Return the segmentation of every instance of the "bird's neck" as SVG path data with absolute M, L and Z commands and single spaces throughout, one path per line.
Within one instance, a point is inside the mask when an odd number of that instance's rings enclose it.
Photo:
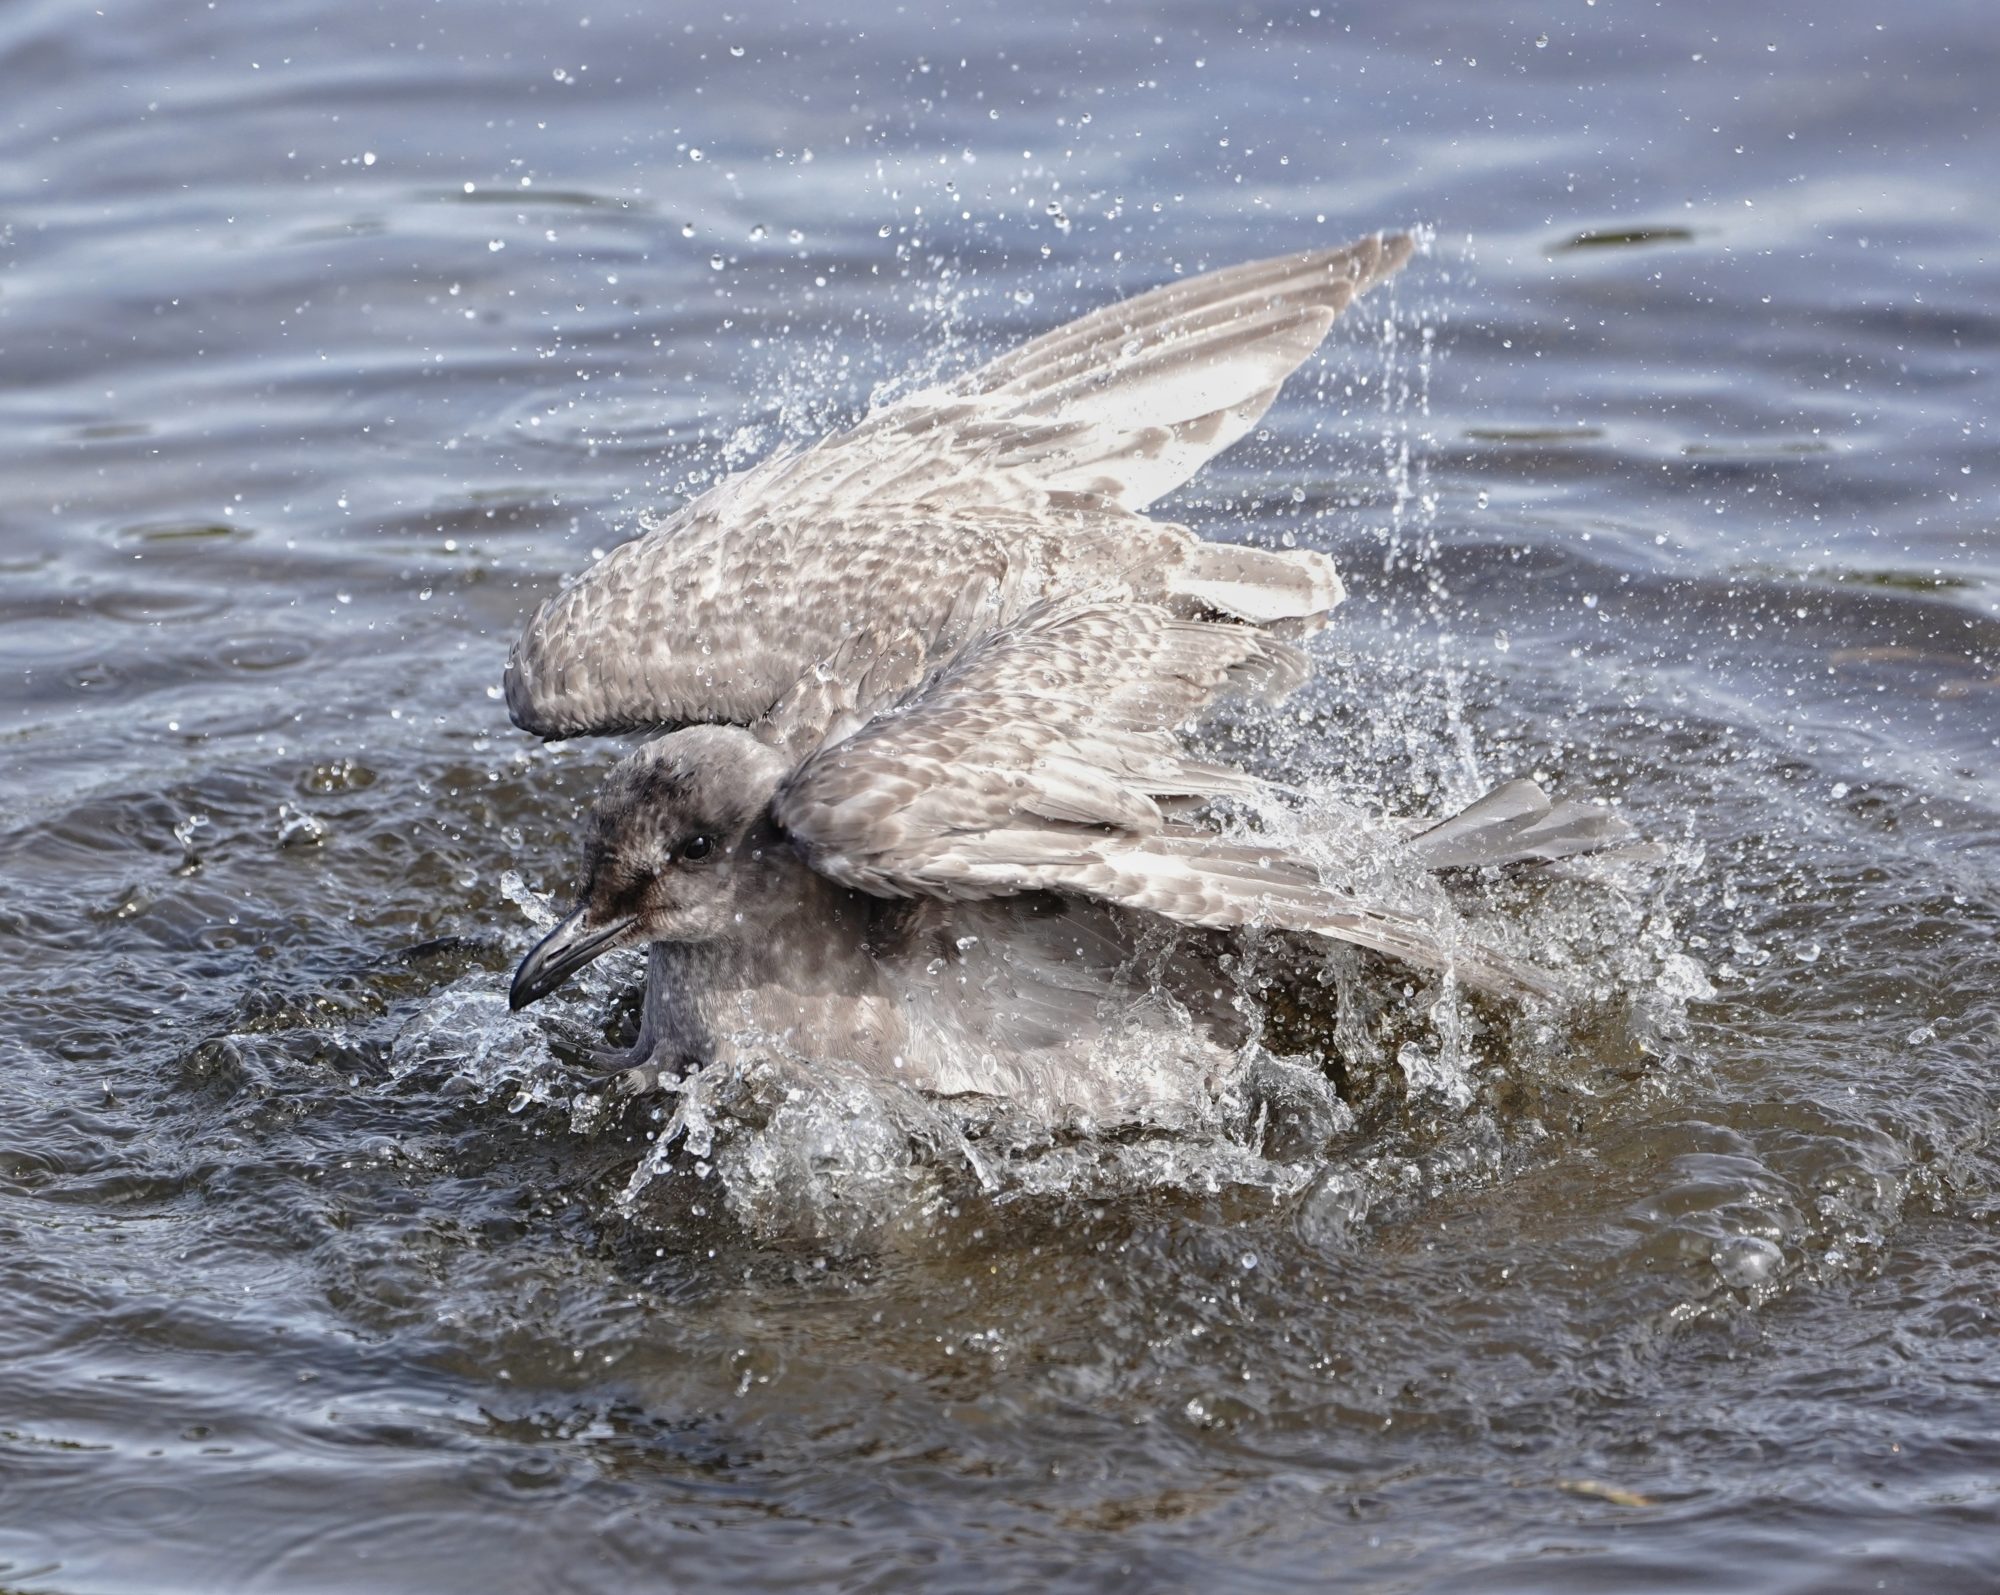
M 808 868 L 785 843 L 772 850 L 758 888 L 740 896 L 757 906 L 725 935 L 700 942 L 651 944 L 643 1021 L 656 1059 L 683 1070 L 726 1058 L 762 1037 L 777 1039 L 796 1031 L 830 1041 L 853 1056 L 878 1050 L 884 1041 L 882 977 L 869 949 L 885 904 L 837 886 Z

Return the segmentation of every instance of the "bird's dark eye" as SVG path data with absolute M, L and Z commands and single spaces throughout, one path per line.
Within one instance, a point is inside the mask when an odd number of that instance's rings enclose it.
M 709 836 L 697 835 L 684 842 L 679 851 L 679 857 L 686 862 L 698 862 L 707 858 L 713 850 L 713 841 Z

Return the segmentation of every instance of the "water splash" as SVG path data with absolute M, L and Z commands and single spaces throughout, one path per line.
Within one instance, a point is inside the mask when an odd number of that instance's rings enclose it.
M 1573 867 L 1566 878 L 1439 880 L 1403 845 L 1405 815 L 1443 816 L 1519 770 L 1498 765 L 1480 729 L 1475 676 L 1451 630 L 1451 595 L 1439 571 L 1441 496 L 1433 481 L 1430 392 L 1443 307 L 1385 297 L 1368 359 L 1338 396 L 1321 380 L 1323 409 L 1343 410 L 1375 439 L 1365 469 L 1293 494 L 1285 542 L 1333 540 L 1336 510 L 1360 508 L 1382 563 L 1355 603 L 1373 608 L 1324 634 L 1318 680 L 1296 699 L 1216 728 L 1215 753 L 1283 779 L 1299 797 L 1243 807 L 1235 824 L 1308 857 L 1355 892 L 1425 917 L 1447 940 L 1475 941 L 1559 973 L 1581 993 L 1578 1017 L 1498 1015 L 1454 983 L 1370 964 L 1353 951 L 1252 935 L 1219 968 L 1250 1038 L 1233 1052 L 1219 1050 L 1158 984 L 1139 1001 L 1151 1018 L 1092 1043 L 1091 1071 L 1118 1082 L 1126 1112 L 1095 1122 L 1026 1088 L 999 1098 L 936 1098 L 831 1060 L 796 1057 L 779 1037 L 741 1038 L 740 1062 L 669 1082 L 647 1108 L 643 1144 L 618 1190 L 618 1208 L 633 1221 L 685 1181 L 755 1234 L 860 1244 L 907 1231 L 963 1202 L 1102 1199 L 1146 1191 L 1248 1189 L 1287 1199 L 1319 1183 L 1357 1148 L 1420 1123 L 1515 1128 L 1498 1081 L 1575 1076 L 1579 1022 L 1597 1053 L 1659 1057 L 1672 1051 L 1690 1005 L 1711 992 L 1678 936 L 1674 895 L 1699 855 L 1676 856 L 1654 876 Z M 971 296 L 954 267 L 898 243 L 907 307 L 934 331 L 928 359 L 912 368 L 899 350 L 856 357 L 851 334 L 786 342 L 782 361 L 769 354 L 758 415 L 719 429 L 676 486 L 690 495 L 773 449 L 812 440 L 864 401 L 873 407 L 933 384 L 967 363 L 957 331 Z M 398 1059 L 431 1063 L 459 1045 L 467 1077 L 517 1110 L 554 1112 L 583 1134 L 615 1119 L 610 1094 L 522 1042 L 539 1028 L 453 990 L 398 1039 Z M 595 1042 L 604 1011 L 638 975 L 630 959 L 597 966 L 548 1005 L 540 1021 L 561 1051 Z M 501 892 L 538 929 L 554 920 L 549 907 L 510 872 Z M 1310 480 L 1310 457 L 1282 460 L 1294 480 Z

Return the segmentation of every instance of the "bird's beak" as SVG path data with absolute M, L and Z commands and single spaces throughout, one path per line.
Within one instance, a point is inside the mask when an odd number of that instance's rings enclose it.
M 510 991 L 510 1008 L 516 1011 L 544 997 L 561 985 L 570 975 L 616 945 L 632 928 L 636 920 L 631 915 L 601 925 L 588 922 L 586 908 L 579 908 L 561 921 L 524 957 L 515 974 Z

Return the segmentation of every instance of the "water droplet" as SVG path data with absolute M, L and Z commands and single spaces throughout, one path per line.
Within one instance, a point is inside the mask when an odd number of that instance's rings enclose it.
M 1545 49 L 1549 43 L 1549 35 L 1545 34 L 1538 35 L 1534 42 L 1537 49 Z
M 724 269 L 725 261 L 721 254 L 714 254 L 709 257 L 710 269 L 718 272 Z
M 282 802 L 278 808 L 277 844 L 282 848 L 294 848 L 322 845 L 328 834 L 325 825 L 317 817 L 302 809 Z

